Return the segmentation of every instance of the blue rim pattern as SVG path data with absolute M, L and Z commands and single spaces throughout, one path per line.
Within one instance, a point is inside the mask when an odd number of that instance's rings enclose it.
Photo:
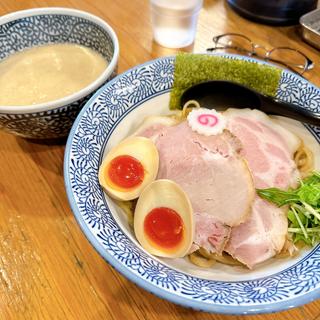
M 119 76 L 102 88 L 93 96 L 80 113 L 73 126 L 67 142 L 64 166 L 66 190 L 71 207 L 77 220 L 88 239 L 102 257 L 128 278 L 145 289 L 161 297 L 182 305 L 203 311 L 233 314 L 240 314 L 274 312 L 294 307 L 312 301 L 320 296 L 320 246 L 316 248 L 303 259 L 289 268 L 267 277 L 246 281 L 231 282 L 207 280 L 185 274 L 170 268 L 146 254 L 127 237 L 118 226 L 112 216 L 98 182 L 98 170 L 104 148 L 114 129 L 125 116 L 142 103 L 158 95 L 170 90 L 173 81 L 174 57 L 168 57 L 155 60 L 132 69 Z M 285 101 L 291 101 L 320 112 L 320 90 L 291 72 L 283 71 L 277 93 L 277 97 Z M 253 62 L 258 60 L 228 54 L 226 58 L 247 60 Z M 320 130 L 310 126 L 308 128 L 319 140 Z
M 53 14 L 42 14 L 25 17 L 0 25 L 0 42 L 3 46 L 0 46 L 0 59 L 4 59 L 11 54 L 25 49 L 31 47 L 52 43 L 72 43 L 79 44 L 94 49 L 110 61 L 114 50 L 111 36 L 98 25 L 86 19 L 75 16 L 64 14 Z

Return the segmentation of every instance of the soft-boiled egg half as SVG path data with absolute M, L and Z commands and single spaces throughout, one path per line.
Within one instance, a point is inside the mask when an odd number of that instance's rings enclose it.
M 154 181 L 158 173 L 159 161 L 159 155 L 156 147 L 152 140 L 148 139 L 149 138 L 134 136 L 136 137 L 130 137 L 122 141 L 107 154 L 100 167 L 99 172 L 99 181 L 106 192 L 114 199 L 126 201 L 137 198 L 145 187 L 153 181 Z
M 183 257 L 188 253 L 193 242 L 194 234 L 194 225 L 193 210 L 189 198 L 178 184 L 170 180 L 165 179 L 161 179 L 153 182 L 144 189 L 139 198 L 134 213 L 134 232 L 139 242 L 145 250 L 151 254 L 158 256 L 172 258 Z

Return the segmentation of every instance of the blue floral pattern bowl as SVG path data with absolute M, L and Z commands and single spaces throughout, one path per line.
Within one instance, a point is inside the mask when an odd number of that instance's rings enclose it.
M 76 93 L 58 100 L 42 104 L 27 106 L 0 106 L 0 128 L 17 135 L 24 137 L 38 139 L 58 138 L 67 136 L 75 118 L 83 106 L 97 89 L 109 80 L 116 74 L 119 51 L 118 41 L 115 33 L 107 23 L 99 18 L 88 13 L 76 10 L 63 8 L 41 8 L 15 12 L 0 18 L 0 59 L 4 59 L 11 54 L 31 47 L 54 43 L 74 43 L 89 47 L 100 53 L 107 60 L 108 65 L 101 76 L 88 86 Z
M 105 153 L 133 130 L 146 115 L 168 113 L 169 93 L 173 83 L 174 57 L 168 57 L 152 61 L 134 68 L 115 78 L 96 93 L 85 106 L 76 120 L 69 136 L 66 148 L 64 167 L 65 182 L 68 198 L 77 221 L 90 242 L 103 258 L 128 278 L 150 292 L 181 305 L 210 312 L 233 314 L 248 314 L 274 312 L 294 307 L 311 301 L 320 297 L 320 246 L 302 252 L 295 258 L 274 258 L 252 271 L 239 267 L 234 267 L 217 264 L 209 270 L 196 267 L 184 259 L 161 259 L 150 255 L 142 249 L 136 240 L 124 213 L 103 191 L 98 182 L 98 170 Z M 294 102 L 302 106 L 320 112 L 320 90 L 302 78 L 290 72 L 283 70 L 276 97 L 288 102 Z M 308 130 L 317 148 L 320 141 L 320 129 L 298 123 L 304 130 Z M 244 59 L 253 63 L 261 63 L 256 60 L 239 56 L 227 55 L 229 59 Z

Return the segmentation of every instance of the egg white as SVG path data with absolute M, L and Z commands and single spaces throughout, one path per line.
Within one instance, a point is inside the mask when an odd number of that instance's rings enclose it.
M 145 250 L 151 254 L 158 256 L 172 258 L 184 257 L 189 251 L 193 242 L 195 226 L 192 207 L 189 198 L 178 184 L 170 180 L 165 179 L 161 179 L 153 182 L 144 189 L 139 198 L 136 207 L 134 215 L 134 228 L 135 234 L 139 242 Z M 158 207 L 166 207 L 175 210 L 180 216 L 183 222 L 184 230 L 183 238 L 180 244 L 173 249 L 165 249 L 153 243 L 148 238 L 144 230 L 144 221 L 149 212 Z
M 121 142 L 108 153 L 104 159 L 99 169 L 99 181 L 106 193 L 116 200 L 128 201 L 137 198 L 145 187 L 153 181 L 154 181 L 157 175 L 159 166 L 159 156 L 158 151 L 154 143 L 150 139 L 143 137 L 129 137 Z M 132 188 L 127 189 L 118 187 L 110 180 L 107 171 L 110 163 L 116 156 L 127 155 L 134 157 L 141 163 L 144 169 L 144 178 L 141 184 Z

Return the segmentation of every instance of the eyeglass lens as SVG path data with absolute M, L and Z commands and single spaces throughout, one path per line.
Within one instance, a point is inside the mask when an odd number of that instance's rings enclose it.
M 243 51 L 241 52 L 251 53 L 253 50 L 253 45 L 250 39 L 246 38 L 245 36 L 233 34 L 227 34 L 220 37 L 216 37 L 214 40 L 216 48 L 216 49 L 220 49 L 225 48 L 235 52 Z
M 288 48 L 287 47 L 283 48 L 279 47 L 280 48 L 275 48 L 270 51 L 269 52 L 267 56 L 271 61 L 281 62 L 285 65 L 291 68 L 295 71 L 300 73 L 304 71 L 307 67 L 308 61 L 307 63 L 307 58 L 301 53 L 298 51 L 294 49 Z
M 308 64 L 308 58 L 302 53 L 295 49 L 288 47 L 278 47 L 268 51 L 263 47 L 259 45 L 253 43 L 250 39 L 243 35 L 239 34 L 233 34 L 232 33 L 218 36 L 213 39 L 215 46 L 213 50 L 217 51 L 221 50 L 233 53 L 239 53 L 249 55 L 254 55 L 263 59 L 272 61 L 278 63 L 287 67 L 293 71 L 297 72 L 301 74 L 305 71 L 312 68 L 312 63 Z

